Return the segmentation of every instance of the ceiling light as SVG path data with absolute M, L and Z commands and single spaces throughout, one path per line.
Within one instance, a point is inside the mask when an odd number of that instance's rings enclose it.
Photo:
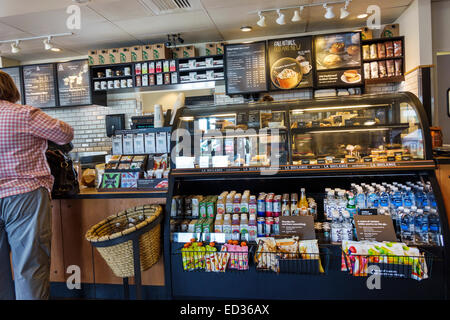
M 56 47 L 52 47 L 50 50 L 54 52 L 58 52 L 63 51 L 61 49 Z
M 301 12 L 302 12 L 304 7 L 302 7 L 304 6 L 300 7 L 300 13 L 296 10 L 294 11 L 294 15 L 291 20 L 293 22 L 297 22 L 301 20 Z
M 346 1 L 345 6 L 341 8 L 340 13 L 340 19 L 342 19 L 346 18 L 349 14 L 349 12 L 347 10 L 348 6 L 350 2 L 351 1 Z
M 323 8 L 327 9 L 326 10 L 326 12 L 324 16 L 327 19 L 331 19 L 335 17 L 334 13 L 333 12 L 333 7 L 331 6 L 326 5 L 328 4 L 323 4 Z
M 45 50 L 49 50 L 53 48 L 53 45 L 49 42 L 51 41 L 51 37 L 48 37 L 48 39 L 46 39 L 43 41 Z
M 11 52 L 14 54 L 19 53 L 21 49 L 19 46 L 19 41 L 14 42 L 16 43 L 11 43 Z
M 257 25 L 261 27 L 265 27 L 266 25 L 265 20 L 265 16 L 262 15 L 260 11 L 258 12 L 259 18 L 259 19 L 257 23 Z
M 243 26 L 239 29 L 244 32 L 248 32 L 252 31 L 252 28 L 249 26 Z
M 365 14 L 361 14 L 357 16 L 357 18 L 362 19 L 366 18 L 368 15 L 369 14 L 363 13 Z
M 285 23 L 285 15 L 281 13 L 281 12 L 278 8 L 277 12 L 278 14 L 278 18 L 276 19 L 276 23 L 280 25 L 284 25 Z

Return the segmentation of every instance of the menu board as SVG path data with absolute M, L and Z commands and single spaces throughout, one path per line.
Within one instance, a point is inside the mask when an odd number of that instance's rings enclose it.
M 14 82 L 22 98 L 22 86 L 21 88 L 22 79 L 20 67 L 8 67 L 10 68 L 6 68 L 0 69 L 4 72 L 10 75 Z M 20 102 L 21 103 L 23 103 L 21 97 Z
M 361 63 L 361 36 L 360 32 L 350 32 L 316 36 L 314 38 L 316 71 L 316 87 L 344 87 L 361 85 L 363 82 Z
M 313 75 L 312 52 L 312 37 L 297 37 L 293 38 L 270 40 L 268 42 L 268 54 L 270 85 L 270 90 L 285 90 L 301 88 L 308 88 L 313 87 Z
M 254 93 L 267 91 L 266 66 L 266 47 L 265 42 L 255 42 L 257 43 L 241 44 L 233 44 L 225 46 L 225 59 L 226 63 L 225 67 L 226 81 L 226 94 L 237 94 Z
M 49 107 L 56 107 L 56 95 L 54 73 L 54 64 L 42 64 L 40 65 L 31 65 L 23 67 L 24 84 L 25 92 L 25 103 L 34 107 L 40 108 Z
M 76 61 L 71 61 L 57 64 L 57 69 L 58 87 L 60 106 L 74 106 L 91 104 L 90 86 L 89 77 L 89 69 L 87 60 L 80 60 Z

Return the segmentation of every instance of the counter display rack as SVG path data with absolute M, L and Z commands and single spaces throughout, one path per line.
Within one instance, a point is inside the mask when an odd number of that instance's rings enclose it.
M 288 102 L 186 108 L 179 110 L 173 133 L 172 149 L 177 141 L 176 128 L 182 128 L 186 132 L 202 132 L 191 137 L 190 151 L 184 148 L 179 156 L 190 159 L 188 167 L 183 167 L 186 161 L 173 160 L 169 183 L 165 223 L 165 257 L 166 271 L 172 275 L 169 280 L 172 298 L 296 299 L 446 299 L 449 295 L 449 228 L 442 195 L 435 174 L 435 165 L 432 159 L 431 140 L 424 110 L 417 97 L 408 93 L 353 96 Z M 170 233 L 175 224 L 189 226 L 193 219 L 199 219 L 190 211 L 172 212 L 173 198 L 204 196 L 199 198 L 217 204 L 218 195 L 234 190 L 239 193 L 249 190 L 249 196 L 273 192 L 280 195 L 304 192 L 302 188 L 306 189 L 306 197 L 310 208 L 314 208 L 314 223 L 324 225 L 315 230 L 323 266 L 327 265 L 327 272 L 318 276 L 296 272 L 258 272 L 255 262 L 255 249 L 249 250 L 249 269 L 242 272 L 187 272 L 183 267 L 181 251 L 191 235 L 182 231 Z M 432 199 L 432 212 L 438 216 L 436 242 L 412 239 L 408 242 L 397 217 L 399 206 L 392 204 L 393 220 L 397 241 L 422 253 L 428 269 L 427 278 L 421 280 L 394 276 L 382 278 L 382 290 L 369 290 L 366 285 L 367 276 L 353 276 L 341 270 L 343 261 L 342 243 L 331 238 L 325 224 L 334 224 L 324 201 L 327 193 L 326 188 L 347 193 L 356 186 L 381 190 L 385 187 L 390 190 L 425 187 Z M 218 246 L 229 239 L 202 229 L 202 234 L 195 235 L 207 243 L 213 239 Z M 242 134 L 219 139 L 213 136 L 226 133 L 223 129 L 241 129 L 249 135 L 241 142 Z M 268 137 L 260 132 L 266 128 L 275 129 L 270 136 L 270 148 L 263 147 Z M 265 236 L 276 238 L 289 238 L 293 236 L 277 231 L 272 231 Z M 287 262 L 287 271 L 294 271 L 300 267 L 297 262 Z M 240 238 L 253 248 L 257 245 L 249 237 Z M 278 216 L 265 212 L 265 223 Z M 423 210 L 430 211 L 425 202 L 417 203 Z M 375 210 L 375 215 L 383 215 L 382 211 Z M 237 210 L 242 222 L 242 211 Z M 355 234 L 348 239 L 357 240 Z M 278 153 L 271 155 L 272 149 Z

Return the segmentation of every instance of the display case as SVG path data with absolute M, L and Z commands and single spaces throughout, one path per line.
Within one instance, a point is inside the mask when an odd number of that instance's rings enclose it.
M 168 204 L 165 220 L 165 256 L 172 297 L 179 298 L 308 299 L 442 299 L 448 297 L 449 228 L 442 196 L 436 178 L 427 118 L 420 102 L 412 93 L 355 96 L 285 102 L 185 108 L 178 111 L 172 141 L 173 159 L 179 158 L 173 165 L 169 180 Z M 371 242 L 362 252 L 373 256 L 358 255 L 361 247 L 349 248 L 346 241 L 361 241 L 355 222 L 365 215 L 372 215 L 392 226 L 393 233 L 387 251 Z M 355 261 L 363 265 L 375 264 L 382 269 L 382 288 L 370 291 L 366 284 L 368 272 L 355 273 Z M 289 236 L 285 216 L 305 218 L 300 223 L 310 224 L 312 234 L 294 231 Z M 282 245 L 294 245 L 294 251 L 280 251 L 276 239 L 292 239 L 292 235 L 301 237 L 298 243 L 288 241 Z M 225 268 L 215 268 L 211 261 L 225 261 L 226 252 L 230 253 Z M 203 241 L 203 245 L 186 245 L 192 238 Z M 245 139 L 241 154 L 238 139 Z M 396 249 L 395 259 L 386 253 Z M 265 247 L 261 240 L 268 241 Z

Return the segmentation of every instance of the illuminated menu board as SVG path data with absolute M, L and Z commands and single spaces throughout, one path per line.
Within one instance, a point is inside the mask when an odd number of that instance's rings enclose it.
M 38 108 L 55 107 L 56 105 L 56 94 L 54 68 L 55 64 L 42 64 L 40 65 L 31 65 L 23 67 L 24 84 L 25 92 L 25 104 Z
M 225 50 L 225 58 L 226 64 L 225 68 L 226 88 L 226 93 L 231 95 L 234 94 L 241 94 L 262 92 L 267 91 L 266 49 L 266 42 L 255 42 L 257 43 L 241 44 L 236 44 L 226 45 Z

